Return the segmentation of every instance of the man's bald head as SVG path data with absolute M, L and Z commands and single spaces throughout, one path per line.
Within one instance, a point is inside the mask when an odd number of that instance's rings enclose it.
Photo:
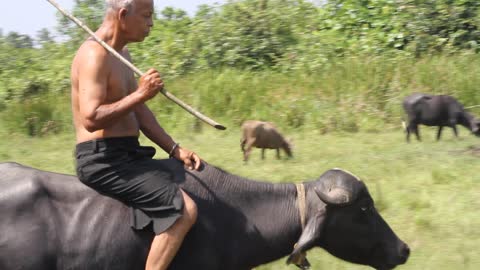
M 112 11 L 116 11 L 122 8 L 129 9 L 134 7 L 136 0 L 106 0 L 106 9 L 107 13 Z
M 102 26 L 109 26 L 106 28 L 114 28 L 121 33 L 122 38 L 126 39 L 127 43 L 143 41 L 146 36 L 148 35 L 153 24 L 154 4 L 154 0 L 105 0 L 106 6 L 106 12 Z

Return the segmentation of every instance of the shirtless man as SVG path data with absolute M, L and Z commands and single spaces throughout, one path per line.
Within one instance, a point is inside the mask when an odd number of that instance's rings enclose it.
M 102 193 L 120 200 L 135 209 L 133 226 L 139 230 L 148 225 L 155 234 L 146 262 L 146 269 L 166 269 L 174 257 L 187 233 L 196 221 L 197 209 L 192 199 L 171 181 L 171 173 L 153 158 L 156 148 L 140 146 L 138 140 L 140 131 L 172 157 L 182 161 L 188 169 L 199 169 L 201 160 L 197 154 L 178 145 L 161 127 L 145 103 L 157 95 L 164 85 L 159 73 L 152 68 L 140 78 L 138 85 L 131 70 L 112 55 L 98 43 L 92 39 L 88 39 L 80 47 L 73 61 L 71 72 L 72 91 L 71 93 L 73 115 L 77 144 L 75 153 L 78 178 L 84 183 Z M 126 45 L 131 42 L 141 42 L 148 35 L 153 23 L 153 0 L 106 0 L 107 10 L 103 23 L 96 32 L 97 36 L 126 58 L 131 60 Z

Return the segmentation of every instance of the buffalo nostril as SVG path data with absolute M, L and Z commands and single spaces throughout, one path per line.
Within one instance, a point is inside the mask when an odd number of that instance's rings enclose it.
M 408 258 L 410 254 L 410 249 L 407 244 L 403 244 L 401 250 L 401 256 L 405 263 Z

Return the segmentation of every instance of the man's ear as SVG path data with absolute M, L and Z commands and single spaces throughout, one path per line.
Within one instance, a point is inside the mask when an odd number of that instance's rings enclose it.
M 319 240 L 322 230 L 324 222 L 326 211 L 324 206 L 320 211 L 315 214 L 312 218 L 310 218 L 301 235 L 294 247 L 294 249 L 287 259 L 287 265 L 292 263 L 302 269 L 308 269 L 310 265 L 306 257 L 306 251 L 313 247 L 315 244 L 315 242 Z
M 129 10 L 125 8 L 121 8 L 121 9 L 117 11 L 117 18 L 120 22 L 124 23 L 125 21 L 125 19 L 129 12 Z

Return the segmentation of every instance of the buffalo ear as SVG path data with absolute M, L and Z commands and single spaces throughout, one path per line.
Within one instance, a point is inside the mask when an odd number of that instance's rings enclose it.
M 287 265 L 292 263 L 299 268 L 303 270 L 305 270 L 309 269 L 311 265 L 306 257 L 306 252 L 299 252 L 301 253 L 291 254 L 287 260 Z
M 311 218 L 310 218 L 294 248 L 292 252 L 289 256 L 286 263 L 289 264 L 294 264 L 301 269 L 308 269 L 310 266 L 310 264 L 306 258 L 306 251 L 313 247 L 315 244 L 315 242 L 319 240 L 323 226 L 325 217 L 325 207 L 318 212 Z

